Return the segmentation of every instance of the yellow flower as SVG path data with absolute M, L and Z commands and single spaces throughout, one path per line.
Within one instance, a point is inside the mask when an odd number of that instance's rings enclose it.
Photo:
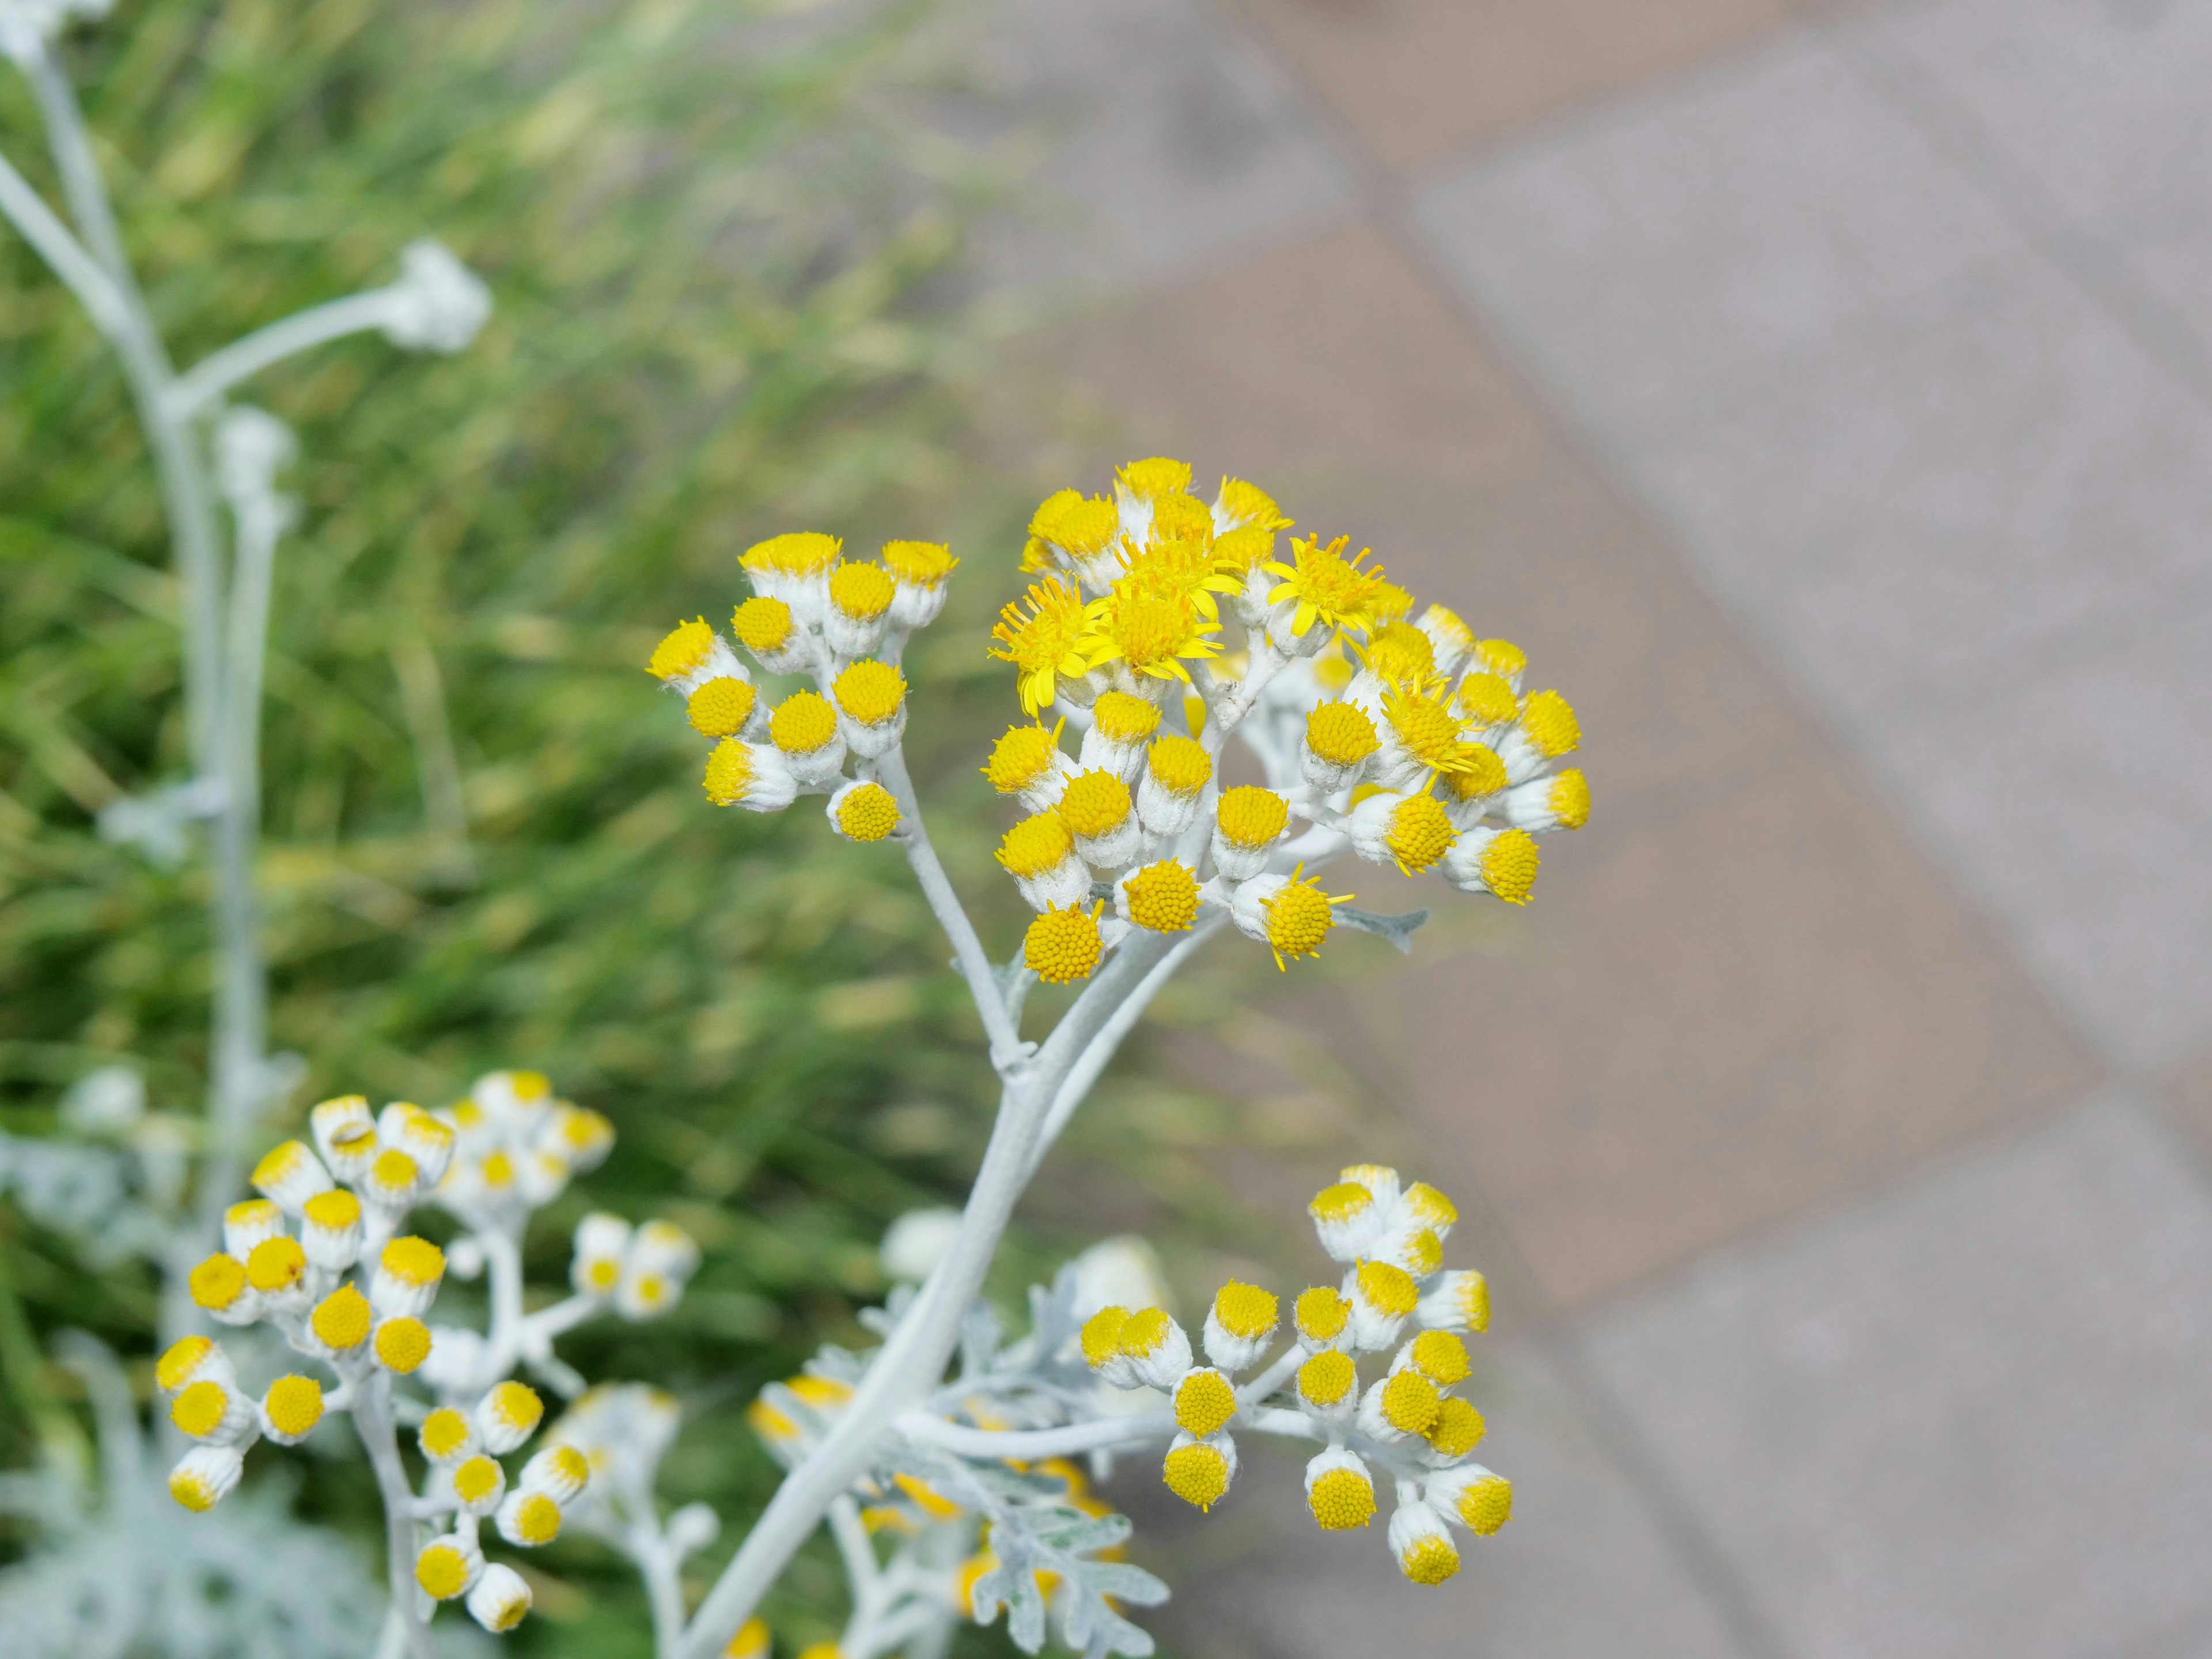
M 1019 692 L 1024 712 L 1030 714 L 1056 700 L 1056 677 L 1079 678 L 1088 667 L 1084 649 L 1086 624 L 1085 606 L 1077 588 L 1056 575 L 1032 586 L 1022 599 L 1004 606 L 992 636 L 1000 643 L 988 653 L 992 658 L 1013 663 L 1018 669 Z
M 1294 563 L 1288 565 L 1273 560 L 1262 568 L 1281 579 L 1268 594 L 1270 605 L 1294 603 L 1290 634 L 1301 638 L 1316 621 L 1331 629 L 1369 630 L 1386 586 L 1382 566 L 1361 569 L 1358 562 L 1368 556 L 1368 549 L 1348 560 L 1341 554 L 1348 538 L 1340 537 L 1323 547 L 1316 538 L 1297 538 L 1293 544 Z
M 1173 570 L 1124 577 L 1088 610 L 1091 635 L 1085 654 L 1085 667 L 1098 667 L 1119 661 L 1131 675 L 1190 680 L 1184 661 L 1203 659 L 1217 653 L 1219 641 L 1211 637 L 1220 629 L 1212 594 Z

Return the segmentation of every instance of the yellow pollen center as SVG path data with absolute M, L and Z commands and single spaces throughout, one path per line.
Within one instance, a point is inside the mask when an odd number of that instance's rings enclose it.
M 504 1151 L 493 1151 L 483 1158 L 478 1167 L 486 1186 L 495 1188 L 503 1188 L 512 1183 L 515 1175 L 512 1160 Z
M 1084 1323 L 1080 1334 L 1080 1346 L 1086 1364 L 1095 1369 L 1103 1365 L 1120 1354 L 1121 1332 L 1129 1316 L 1127 1309 L 1118 1306 L 1109 1306 L 1101 1310 Z
M 1372 1195 L 1364 1186 L 1354 1182 L 1344 1181 L 1324 1188 L 1309 1204 L 1309 1213 L 1319 1222 L 1340 1224 L 1353 1220 L 1368 1210 L 1373 1202 Z
M 1446 1195 L 1427 1182 L 1413 1182 L 1404 1190 L 1401 1203 L 1407 1214 L 1428 1224 L 1449 1227 L 1458 1220 L 1456 1208 Z
M 1501 639 L 1489 639 L 1477 641 L 1474 647 L 1475 659 L 1484 670 L 1508 679 L 1522 672 L 1528 665 L 1525 653 L 1513 642 Z
M 1455 696 L 1461 710 L 1470 721 L 1480 726 L 1497 726 L 1510 724 L 1519 714 L 1519 701 L 1507 680 L 1493 673 L 1476 672 L 1465 677 Z
M 324 1413 L 324 1394 L 319 1383 L 313 1378 L 291 1373 L 272 1382 L 262 1402 L 269 1420 L 281 1434 L 294 1437 L 304 1435 L 318 1425 Z
M 1306 742 L 1316 756 L 1332 765 L 1349 767 L 1357 763 L 1375 751 L 1378 745 L 1377 735 L 1370 716 L 1358 705 L 1340 701 L 1320 703 L 1309 715 L 1306 728 Z
M 353 1285 L 344 1284 L 318 1304 L 311 1317 L 311 1327 L 316 1338 L 332 1351 L 343 1352 L 356 1348 L 367 1339 L 373 1322 L 371 1307 L 366 1297 Z
M 1134 744 L 1151 736 L 1158 728 L 1161 716 L 1158 706 L 1147 699 L 1117 691 L 1102 693 L 1093 705 L 1094 722 L 1100 733 L 1112 742 L 1124 745 Z
M 1275 532 L 1259 525 L 1248 525 L 1237 526 L 1217 537 L 1212 548 L 1218 563 L 1240 578 L 1247 577 L 1252 570 L 1273 558 L 1275 547 Z
M 447 1601 L 460 1595 L 467 1585 L 469 1562 L 457 1546 L 434 1542 L 420 1552 L 416 1565 L 416 1579 L 421 1589 L 435 1601 Z
M 1394 623 L 1376 631 L 1368 641 L 1364 653 L 1368 667 L 1380 678 L 1401 685 L 1417 685 L 1428 679 L 1435 671 L 1433 647 L 1428 637 L 1419 629 L 1404 623 Z
M 389 1241 L 381 1253 L 379 1263 L 383 1272 L 410 1286 L 419 1287 L 436 1283 L 443 1275 L 445 1262 L 442 1251 L 434 1244 L 419 1237 L 404 1236 Z
M 271 1149 L 257 1164 L 251 1176 L 251 1182 L 258 1188 L 283 1182 L 300 1170 L 301 1160 L 309 1155 L 307 1148 L 298 1140 L 287 1140 Z
M 1237 1404 L 1233 1387 L 1219 1370 L 1203 1369 L 1188 1372 L 1179 1383 L 1174 1395 L 1174 1411 L 1178 1425 L 1191 1435 L 1202 1437 L 1218 1431 L 1235 1415 Z
M 896 540 L 886 543 L 881 552 L 882 562 L 896 582 L 908 586 L 935 587 L 944 581 L 959 562 L 950 555 L 947 545 L 909 540 Z
M 1049 766 L 1057 750 L 1059 726 L 1048 731 L 1038 725 L 1012 726 L 997 741 L 983 772 L 1000 793 L 1014 793 L 1033 783 Z
M 1190 1444 L 1169 1451 L 1163 1463 L 1163 1480 L 1176 1496 L 1203 1510 L 1208 1510 L 1226 1492 L 1229 1471 L 1225 1457 L 1215 1448 L 1203 1444 Z
M 1532 695 L 1522 714 L 1522 728 L 1535 748 L 1547 757 L 1554 757 L 1573 750 L 1579 744 L 1579 726 L 1571 705 L 1557 691 L 1547 690 Z
M 841 545 L 838 539 L 820 532 L 785 532 L 755 544 L 739 557 L 740 565 L 749 571 L 770 570 L 794 575 L 807 575 L 830 568 L 836 562 Z
M 1101 769 L 1079 773 L 1069 781 L 1057 810 L 1073 836 L 1092 839 L 1109 834 L 1127 821 L 1132 804 L 1128 788 L 1115 773 Z
M 1193 495 L 1180 492 L 1158 497 L 1155 501 L 1152 534 L 1155 540 L 1178 539 L 1211 540 L 1212 526 L 1212 509 Z
M 198 1439 L 212 1433 L 224 1422 L 228 1405 L 228 1394 L 222 1385 L 208 1380 L 192 1383 L 179 1394 L 171 1407 L 172 1420 L 183 1433 Z
M 1462 744 L 1454 756 L 1454 768 L 1443 775 L 1454 799 L 1462 803 L 1481 799 L 1505 787 L 1508 781 L 1503 761 L 1490 748 L 1476 744 Z
M 281 1226 L 282 1212 L 276 1205 L 267 1200 L 255 1199 L 232 1205 L 225 1211 L 224 1220 L 227 1227 L 242 1230 L 258 1230 L 267 1227 Z
M 168 1490 L 173 1500 L 187 1510 L 195 1513 L 203 1513 L 212 1508 L 217 1500 L 214 1488 L 198 1471 L 180 1468 L 172 1472 L 168 1482 Z
M 1457 1505 L 1461 1516 L 1470 1530 L 1481 1536 L 1495 1534 L 1510 1517 L 1511 1506 L 1511 1485 L 1505 1478 L 1492 1474 L 1473 1482 L 1462 1492 Z
M 891 576 L 873 562 L 850 562 L 839 565 L 830 577 L 830 602 L 845 615 L 860 621 L 872 621 L 887 611 L 896 591 Z
M 829 702 L 813 691 L 799 690 L 780 704 L 770 717 L 769 732 L 772 742 L 786 754 L 809 754 L 825 747 L 836 735 L 836 713 Z
M 1234 1336 L 1249 1340 L 1266 1337 L 1276 1328 L 1279 1317 L 1278 1300 L 1273 1295 L 1257 1286 L 1233 1280 L 1223 1285 L 1215 1297 L 1213 1311 L 1222 1328 Z
M 325 1231 L 340 1232 L 360 1222 L 362 1212 L 359 1201 L 354 1194 L 343 1188 L 333 1188 L 308 1200 L 303 1206 L 303 1219 L 309 1225 Z
M 1468 1272 L 1461 1277 L 1453 1291 L 1453 1298 L 1462 1318 L 1470 1329 L 1480 1331 L 1486 1329 L 1490 1316 L 1490 1300 L 1486 1279 L 1480 1272 Z
M 1456 1548 L 1448 1539 L 1432 1534 L 1417 1540 L 1402 1558 L 1402 1568 L 1407 1577 L 1416 1584 L 1431 1585 L 1441 1583 L 1455 1576 L 1461 1563 Z
M 757 690 L 751 683 L 729 676 L 718 676 L 702 684 L 687 702 L 687 718 L 695 730 L 709 738 L 725 738 L 735 736 L 750 719 L 757 702 Z
M 1392 811 L 1383 844 L 1403 871 L 1412 872 L 1425 870 L 1441 860 L 1457 839 L 1457 832 L 1443 807 L 1431 795 L 1421 794 L 1406 798 Z
M 1198 882 L 1193 872 L 1176 860 L 1166 860 L 1142 868 L 1126 878 L 1122 887 L 1130 919 L 1140 927 L 1157 932 L 1184 931 L 1192 927 L 1199 908 Z
M 306 1268 L 305 1253 L 296 1240 L 281 1235 L 257 1244 L 246 1259 L 246 1280 L 255 1290 L 264 1292 L 279 1292 L 298 1283 Z
M 1411 1315 L 1418 1303 L 1418 1291 L 1413 1279 L 1402 1269 L 1387 1262 L 1368 1261 L 1360 1263 L 1354 1279 L 1361 1298 L 1388 1319 L 1399 1319 Z
M 415 1160 L 406 1153 L 395 1148 L 387 1150 L 379 1154 L 371 1168 L 370 1176 L 373 1184 L 386 1192 L 402 1192 L 412 1188 L 418 1179 L 419 1170 Z
M 1301 1292 L 1294 1305 L 1294 1320 L 1300 1334 L 1310 1341 L 1323 1342 L 1333 1340 L 1342 1332 L 1351 1312 L 1351 1304 L 1335 1288 L 1316 1285 Z
M 453 1482 L 455 1493 L 465 1503 L 477 1503 L 487 1498 L 501 1486 L 503 1478 L 501 1466 L 489 1455 L 479 1455 L 470 1457 L 453 1470 Z
M 1471 653 L 1476 642 L 1471 629 L 1457 614 L 1442 605 L 1432 603 L 1427 607 L 1421 619 L 1424 631 L 1432 635 L 1441 635 L 1452 649 Z
M 1405 1239 L 1400 1247 L 1407 1269 L 1419 1278 L 1425 1278 L 1437 1272 L 1442 1265 L 1443 1246 L 1439 1235 L 1431 1229 L 1420 1229 Z
M 765 1659 L 770 1647 L 771 1635 L 769 1627 L 764 1620 L 757 1616 L 748 1619 L 732 1639 L 721 1659 Z
M 1044 910 L 1031 921 L 1024 938 L 1024 962 L 1045 983 L 1063 984 L 1087 977 L 1096 966 L 1103 948 L 1094 910 L 1088 913 L 1077 905 Z
M 1071 498 L 1052 517 L 1049 526 L 1037 532 L 1077 557 L 1091 556 L 1103 549 L 1118 532 L 1118 515 L 1113 503 L 1102 499 L 1076 496 L 1072 490 L 1061 494 Z
M 734 610 L 731 627 L 742 644 L 758 654 L 781 651 L 792 635 L 793 624 L 789 605 L 781 599 L 762 596 L 746 600 Z
M 374 1145 L 375 1133 L 373 1124 L 362 1124 L 337 1130 L 331 1137 L 331 1147 L 334 1153 L 348 1158 L 365 1155 Z
M 679 624 L 659 642 L 649 659 L 648 669 L 655 677 L 664 679 L 679 678 L 695 671 L 708 656 L 713 639 L 713 629 L 700 617 Z
M 838 675 L 832 685 L 836 704 L 848 716 L 865 726 L 876 726 L 890 720 L 897 713 L 908 690 L 902 672 L 896 666 L 871 658 L 854 662 Z
M 1202 745 L 1191 738 L 1171 734 L 1154 741 L 1148 752 L 1149 775 L 1158 786 L 1174 796 L 1187 797 L 1196 793 L 1212 775 L 1212 762 Z
M 1282 795 L 1256 786 L 1241 786 L 1225 791 L 1219 799 L 1217 820 L 1223 840 L 1233 847 L 1247 849 L 1262 848 L 1281 834 L 1287 823 L 1287 803 Z
M 1547 804 L 1562 827 L 1577 830 L 1587 823 L 1590 808 L 1590 797 L 1586 778 L 1579 769 L 1569 769 L 1560 773 L 1553 781 L 1547 796 Z
M 1279 958 L 1314 956 L 1334 924 L 1334 908 L 1331 898 L 1310 882 L 1293 880 L 1263 904 L 1268 941 Z
M 1382 1389 L 1381 1410 L 1384 1420 L 1395 1429 L 1408 1434 L 1422 1434 L 1436 1421 L 1442 1401 L 1435 1385 L 1417 1371 L 1409 1369 L 1396 1372 L 1387 1379 Z
M 524 1498 L 515 1508 L 510 1518 L 510 1525 L 516 1541 L 526 1546 L 538 1547 L 551 1542 L 560 1532 L 562 1516 L 559 1506 L 544 1494 L 532 1493 Z
M 542 1418 L 544 1408 L 540 1395 L 526 1384 L 507 1380 L 495 1386 L 488 1397 L 488 1410 L 492 1416 L 504 1424 L 527 1431 L 534 1429 Z
M 156 1383 L 164 1392 L 173 1392 L 184 1386 L 190 1376 L 216 1352 L 216 1344 L 205 1335 L 191 1334 L 180 1339 L 162 1354 L 155 1367 Z
M 1194 612 L 1182 598 L 1123 586 L 1114 593 L 1106 623 L 1106 634 L 1133 671 L 1155 670 L 1176 658 L 1193 632 Z
M 1317 1406 L 1332 1407 L 1342 1402 L 1357 1382 L 1357 1367 L 1351 1357 L 1339 1351 L 1328 1350 L 1316 1354 L 1302 1364 L 1297 1373 L 1297 1388 L 1302 1397 Z
M 1166 457 L 1156 457 L 1128 463 L 1117 471 L 1117 480 L 1134 496 L 1157 498 L 1186 492 L 1193 475 L 1188 464 Z
M 724 738 L 709 755 L 703 778 L 703 787 L 709 800 L 719 805 L 732 805 L 742 800 L 753 782 L 755 768 L 748 745 L 732 738 Z
M 1468 1377 L 1472 1364 L 1465 1345 L 1455 1333 L 1431 1329 L 1416 1337 L 1412 1344 L 1411 1365 L 1441 1387 L 1449 1387 Z
M 1437 1416 L 1426 1434 L 1431 1444 L 1439 1454 L 1449 1458 L 1459 1458 L 1470 1453 L 1484 1437 L 1487 1427 L 1479 1410 L 1469 1401 L 1455 1397 L 1446 1397 L 1440 1404 Z
M 1390 698 L 1388 711 L 1394 733 L 1403 748 L 1423 764 L 1443 769 L 1454 769 L 1460 761 L 1462 731 L 1459 720 L 1443 702 L 1413 693 Z
M 876 842 L 889 836 L 899 822 L 900 811 L 895 797 L 881 785 L 869 781 L 846 792 L 837 805 L 837 824 L 842 832 L 858 842 Z
M 592 1289 L 602 1291 L 611 1291 L 620 1279 L 620 1263 L 611 1259 L 603 1259 L 591 1262 L 586 1268 L 586 1277 Z
M 421 1321 L 408 1316 L 385 1320 L 377 1328 L 374 1345 L 377 1358 L 385 1367 L 398 1374 L 408 1374 L 417 1369 L 428 1354 L 432 1341 L 428 1329 Z
M 1372 1483 L 1352 1468 L 1337 1468 L 1326 1471 L 1314 1481 L 1309 1498 L 1310 1508 L 1317 1523 L 1325 1529 L 1343 1530 L 1367 1524 L 1376 1510 Z
M 1135 1358 L 1147 1358 L 1164 1344 L 1171 1328 L 1170 1318 L 1163 1309 L 1152 1307 L 1133 1312 L 1124 1322 L 1119 1334 L 1119 1346 L 1121 1352 Z
M 434 1458 L 450 1457 L 466 1443 L 469 1431 L 467 1421 L 461 1413 L 453 1407 L 437 1407 L 424 1419 L 418 1432 L 418 1441 L 426 1455 Z
M 1508 829 L 1492 838 L 1483 851 L 1480 862 L 1484 882 L 1494 895 L 1510 904 L 1527 903 L 1536 878 L 1540 854 L 1535 838 L 1517 829 Z
M 1073 839 L 1066 827 L 1055 813 L 1042 813 L 1028 817 L 1013 826 L 1005 836 L 996 855 L 1002 866 L 1016 877 L 1029 880 L 1059 867 L 1073 853 Z

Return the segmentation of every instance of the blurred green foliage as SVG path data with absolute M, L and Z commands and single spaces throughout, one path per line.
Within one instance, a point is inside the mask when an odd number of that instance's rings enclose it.
M 726 5 L 483 0 L 124 0 L 113 19 L 66 42 L 134 261 L 180 363 L 302 306 L 388 279 L 405 240 L 435 234 L 490 282 L 498 307 L 483 337 L 454 358 L 409 358 L 372 336 L 272 369 L 246 391 L 298 430 L 302 526 L 281 550 L 263 758 L 275 1046 L 306 1057 L 305 1102 L 340 1091 L 442 1102 L 492 1066 L 530 1065 L 617 1122 L 617 1150 L 533 1235 L 533 1279 L 560 1282 L 567 1224 L 590 1206 L 672 1215 L 708 1247 L 696 1290 L 665 1324 L 586 1331 L 563 1348 L 590 1376 L 660 1380 L 703 1408 L 669 1467 L 672 1502 L 707 1497 L 738 1527 L 770 1478 L 735 1410 L 877 1289 L 872 1245 L 889 1214 L 951 1192 L 980 1134 L 988 1068 L 940 938 L 893 855 L 835 842 L 815 810 L 765 817 L 708 809 L 697 788 L 702 747 L 640 665 L 666 625 L 740 598 L 732 556 L 757 536 L 804 523 L 866 547 L 893 533 L 950 540 L 965 557 L 952 608 L 914 653 L 915 771 L 962 831 L 939 836 L 966 889 L 991 888 L 974 756 L 1006 689 L 984 675 L 981 633 L 1016 520 L 971 489 L 961 413 L 969 340 L 945 280 L 987 171 L 911 119 L 931 15 L 899 3 L 746 15 Z M 208 971 L 200 870 L 161 871 L 92 833 L 101 805 L 179 779 L 184 763 L 174 591 L 153 475 L 103 345 L 19 240 L 0 236 L 0 1127 L 40 1133 L 70 1079 L 119 1058 L 143 1067 L 157 1103 L 191 1110 L 204 1085 Z M 61 1384 L 22 1360 L 22 1332 L 80 1324 L 143 1356 L 155 1301 L 149 1277 L 86 1275 L 56 1246 L 0 1213 L 1 1463 L 31 1455 L 32 1391 Z M 535 1651 L 643 1652 L 639 1606 L 611 1556 L 565 1542 L 546 1558 Z M 27 91 L 0 76 L 0 144 L 56 200 Z M 337 1468 L 302 1502 L 356 1525 L 367 1498 Z M 803 1563 L 787 1599 L 830 1604 L 830 1582 Z

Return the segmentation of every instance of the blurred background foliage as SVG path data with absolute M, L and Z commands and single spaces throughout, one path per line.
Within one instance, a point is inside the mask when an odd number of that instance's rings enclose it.
M 408 357 L 371 336 L 283 365 L 246 390 L 300 433 L 302 525 L 281 550 L 264 730 L 265 855 L 276 1048 L 304 1056 L 307 1079 L 286 1111 L 340 1091 L 444 1102 L 490 1066 L 529 1065 L 616 1121 L 617 1150 L 535 1233 L 533 1278 L 562 1282 L 568 1224 L 590 1206 L 672 1215 L 708 1246 L 696 1289 L 665 1323 L 588 1330 L 563 1348 L 589 1375 L 662 1381 L 701 1408 L 665 1482 L 672 1502 L 708 1497 L 737 1528 L 770 1478 L 736 1410 L 879 1289 L 872 1248 L 889 1215 L 955 1193 L 982 1126 L 987 1066 L 939 935 L 895 859 L 834 842 L 817 811 L 767 817 L 708 810 L 697 790 L 702 746 L 641 668 L 653 640 L 678 617 L 739 599 L 733 554 L 772 529 L 817 525 L 866 550 L 890 534 L 949 540 L 965 558 L 953 608 L 909 659 L 919 710 L 910 748 L 927 795 L 951 772 L 948 823 L 981 805 L 972 768 L 987 720 L 981 631 L 1020 504 L 976 494 L 963 409 L 980 325 L 949 273 L 991 169 L 920 121 L 945 38 L 938 9 L 894 3 L 779 9 L 479 0 L 127 0 L 64 43 L 140 275 L 180 363 L 298 307 L 388 279 L 408 239 L 434 234 L 489 281 L 498 309 L 477 344 L 453 358 Z M 118 1059 L 143 1069 L 156 1105 L 196 1111 L 204 1075 L 208 975 L 200 869 L 161 870 L 93 833 L 102 805 L 178 779 L 184 766 L 174 589 L 152 472 L 106 349 L 19 240 L 0 249 L 0 1128 L 42 1133 L 67 1083 Z M 149 1274 L 85 1273 L 59 1243 L 0 1212 L 0 1462 L 21 1466 L 68 1386 L 31 1346 L 67 1324 L 146 1356 L 155 1291 Z M 640 1609 L 611 1556 L 567 1543 L 548 1557 L 531 1645 L 611 1656 L 644 1650 Z M 0 143 L 52 200 L 34 110 L 15 76 L 0 76 Z M 337 1466 L 301 1498 L 314 1512 L 359 1525 L 368 1498 Z M 987 887 L 988 840 L 942 836 L 969 891 Z M 804 1568 L 787 1599 L 832 1613 L 835 1587 Z

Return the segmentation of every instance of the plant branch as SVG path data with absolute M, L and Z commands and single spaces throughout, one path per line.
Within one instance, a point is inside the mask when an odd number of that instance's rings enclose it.
M 207 410 L 232 388 L 260 371 L 301 352 L 354 334 L 382 328 L 392 314 L 392 301 L 388 289 L 377 289 L 320 303 L 264 327 L 214 352 L 173 381 L 164 399 L 164 411 L 170 418 L 180 421 Z
M 1097 1419 L 1048 1429 L 1023 1431 L 988 1431 L 953 1423 L 929 1413 L 911 1412 L 897 1419 L 891 1427 L 903 1437 L 974 1458 L 1030 1460 L 1068 1455 L 1172 1436 L 1178 1426 L 1172 1411 L 1160 1411 Z

